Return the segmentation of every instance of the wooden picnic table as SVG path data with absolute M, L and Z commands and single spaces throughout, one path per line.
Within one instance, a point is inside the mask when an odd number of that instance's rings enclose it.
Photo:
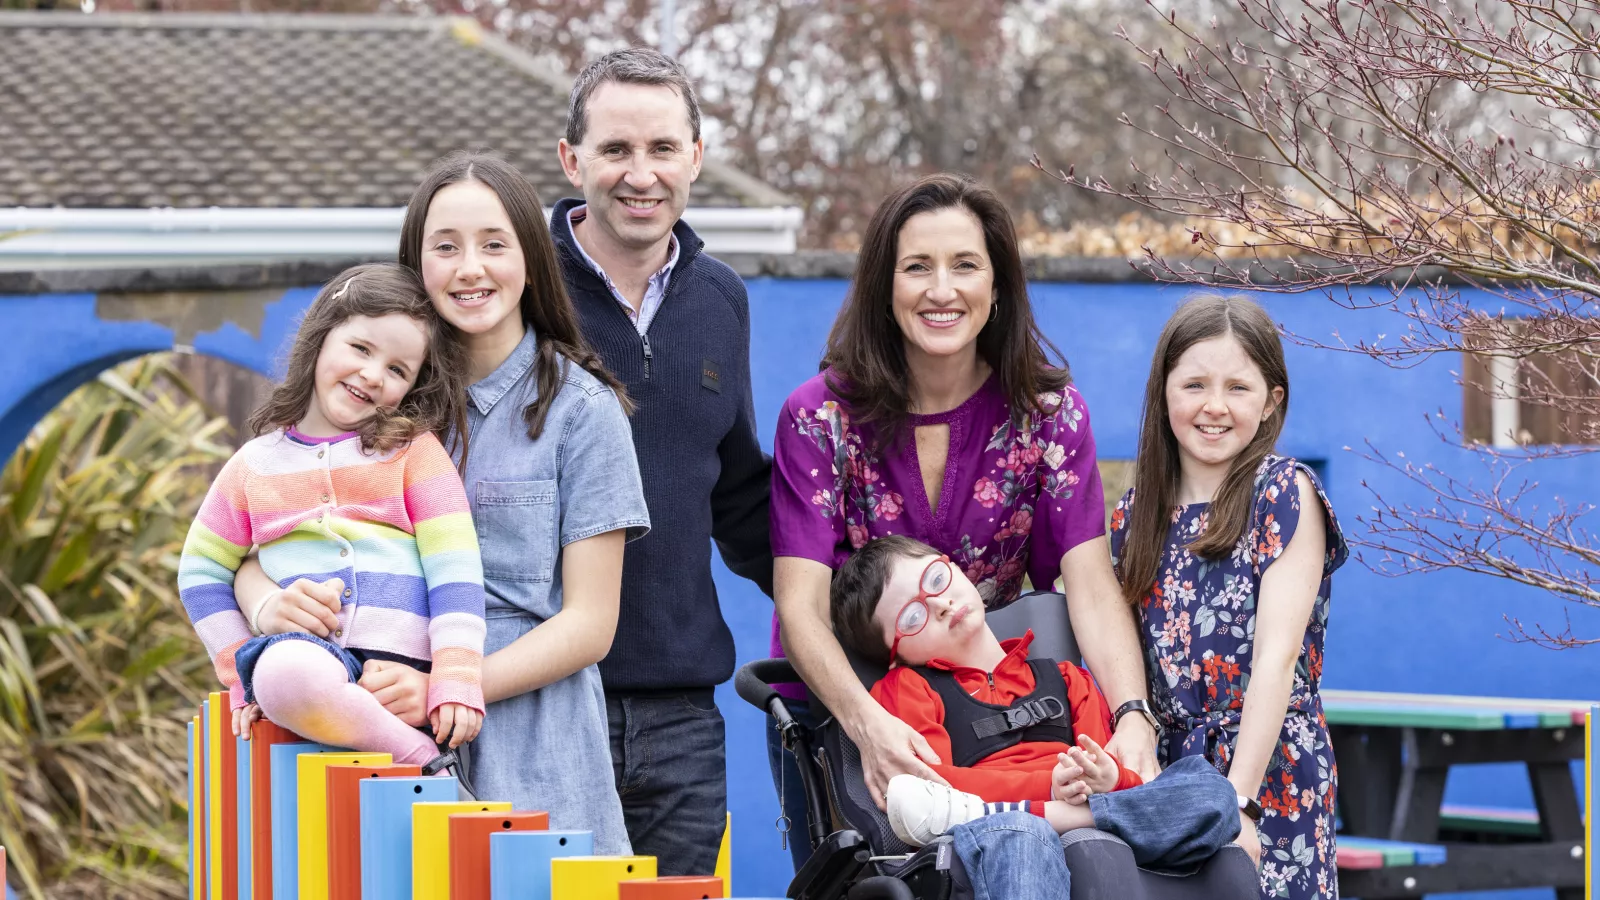
M 1584 893 L 1584 832 L 1569 762 L 1584 759 L 1584 723 L 1588 702 L 1326 690 L 1321 692 L 1339 771 L 1337 804 L 1344 834 L 1417 844 L 1440 844 L 1442 799 L 1451 765 L 1513 761 L 1526 765 L 1537 811 L 1537 832 L 1508 838 L 1503 828 L 1492 843 L 1444 843 L 1445 863 L 1340 871 L 1340 894 L 1370 900 L 1421 896 L 1430 893 L 1554 886 L 1558 900 L 1582 900 Z M 1458 817 L 1449 823 L 1450 834 L 1459 836 L 1463 821 Z

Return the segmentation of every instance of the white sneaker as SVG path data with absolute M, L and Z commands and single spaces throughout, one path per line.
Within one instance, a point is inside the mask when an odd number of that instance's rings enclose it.
M 886 802 L 888 820 L 896 836 L 911 847 L 922 847 L 955 826 L 984 816 L 984 802 L 977 796 L 907 774 L 893 776 L 890 782 Z

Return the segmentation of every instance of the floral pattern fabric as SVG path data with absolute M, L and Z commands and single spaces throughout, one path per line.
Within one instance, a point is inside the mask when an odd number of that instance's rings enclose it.
M 1017 599 L 1026 576 L 1036 588 L 1048 589 L 1059 575 L 1061 558 L 1070 548 L 1104 533 L 1103 496 L 1086 406 L 1072 386 L 1042 398 L 1047 415 L 1028 413 L 1014 421 L 997 376 L 992 376 L 972 397 L 947 413 L 909 416 L 905 438 L 889 448 L 876 446 L 874 428 L 856 423 L 827 384 L 827 372 L 808 380 L 791 395 L 780 414 L 774 446 L 772 536 L 774 555 L 808 558 L 835 568 L 870 539 L 894 533 L 914 537 L 949 555 L 979 590 L 989 608 L 999 608 Z M 949 426 L 949 448 L 942 490 L 935 509 L 926 496 L 912 428 L 942 424 Z M 782 655 L 774 619 L 773 653 Z
M 1156 585 L 1140 606 L 1141 633 L 1152 702 L 1164 732 L 1161 761 L 1201 754 L 1226 774 L 1233 754 L 1245 692 L 1249 683 L 1261 579 L 1293 537 L 1302 513 L 1295 472 L 1306 472 L 1317 491 L 1328 526 L 1323 576 L 1295 670 L 1287 716 L 1257 799 L 1264 811 L 1259 833 L 1263 849 L 1261 875 L 1264 898 L 1338 898 L 1334 820 L 1337 770 L 1319 695 L 1332 573 L 1346 560 L 1349 550 L 1316 473 L 1293 459 L 1269 455 L 1258 472 L 1252 519 L 1242 539 L 1226 559 L 1204 559 L 1186 549 L 1206 528 L 1209 504 L 1195 504 L 1173 509 Z M 1135 497 L 1130 489 L 1115 509 L 1110 526 L 1113 558 L 1120 558 Z

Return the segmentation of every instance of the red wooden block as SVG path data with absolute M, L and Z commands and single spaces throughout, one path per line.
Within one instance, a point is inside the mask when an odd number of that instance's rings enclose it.
M 450 900 L 491 900 L 490 835 L 501 832 L 549 830 L 549 816 L 546 812 L 457 813 L 449 817 Z
M 727 896 L 721 878 L 710 876 L 668 876 L 651 879 L 622 881 L 619 885 L 619 900 L 700 900 L 704 898 L 723 898 Z
M 364 778 L 421 776 L 421 767 L 417 765 L 341 765 L 326 767 L 329 900 L 361 900 L 361 862 L 359 784 Z
M 1376 850 L 1338 848 L 1336 852 L 1337 868 L 1342 869 L 1360 870 L 1369 869 L 1380 869 L 1385 867 L 1384 855 Z
M 250 737 L 251 803 L 251 900 L 272 900 L 272 851 L 270 747 L 275 744 L 297 742 L 303 740 L 300 736 L 265 719 L 260 719 L 253 724 Z
M 6 867 L 6 853 L 4 847 L 0 847 L 0 887 L 8 883 L 6 879 L 7 874 Z

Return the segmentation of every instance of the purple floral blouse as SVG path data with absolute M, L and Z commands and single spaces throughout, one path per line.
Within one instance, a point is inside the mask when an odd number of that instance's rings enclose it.
M 1001 608 L 1019 597 L 1025 573 L 1035 588 L 1049 589 L 1059 575 L 1061 556 L 1078 544 L 1105 534 L 1103 496 L 1087 409 L 1079 393 L 1072 386 L 1046 396 L 1047 417 L 1030 413 L 1014 424 L 998 376 L 993 374 L 973 396 L 947 413 L 908 416 L 906 436 L 894 447 L 873 449 L 874 428 L 856 424 L 824 380 L 831 370 L 804 382 L 788 399 L 779 416 L 774 452 L 771 528 L 774 555 L 811 559 L 835 568 L 871 538 L 893 534 L 912 536 L 949 555 L 977 587 L 989 609 Z M 927 499 L 911 427 L 949 424 L 949 453 L 937 510 Z M 774 617 L 771 652 L 783 655 Z

